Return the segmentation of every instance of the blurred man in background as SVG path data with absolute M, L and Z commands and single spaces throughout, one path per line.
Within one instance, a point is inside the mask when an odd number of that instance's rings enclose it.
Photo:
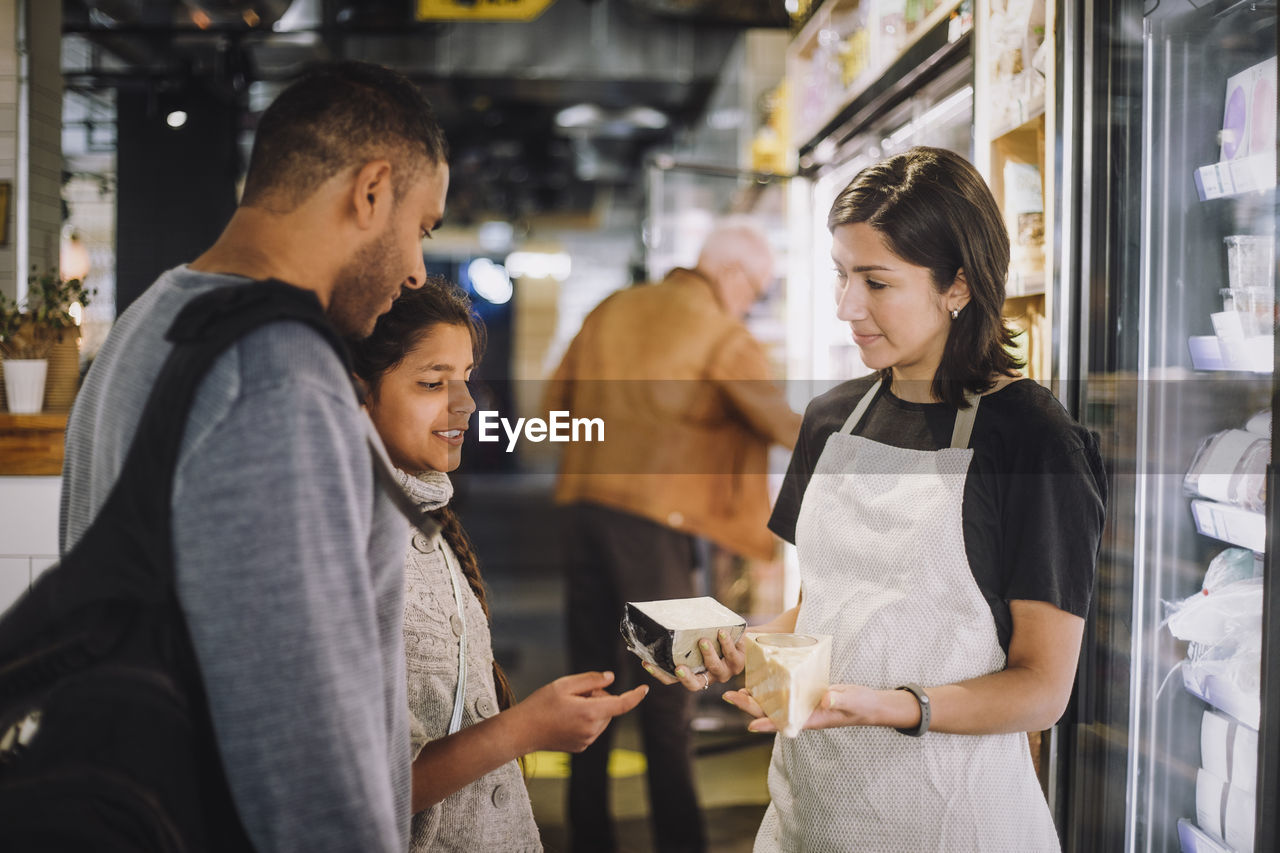
M 567 443 L 561 462 L 555 500 L 566 508 L 569 658 L 572 669 L 609 669 L 644 679 L 638 660 L 625 652 L 618 628 L 625 602 L 694 596 L 698 536 L 746 557 L 772 559 L 777 545 L 768 530 L 767 455 L 771 443 L 793 448 L 801 422 L 771 378 L 765 351 L 743 324 L 744 317 L 774 279 L 774 259 L 763 234 L 745 222 L 725 221 L 708 236 L 693 269 L 676 268 L 659 283 L 630 288 L 611 295 L 588 316 L 551 380 L 546 408 L 605 421 L 605 441 Z M 640 709 L 655 846 L 659 851 L 702 851 L 707 845 L 692 774 L 692 694 L 679 687 L 655 689 Z M 571 759 L 568 813 L 573 851 L 599 853 L 617 849 L 609 808 L 607 767 L 613 730 L 608 730 L 589 749 Z

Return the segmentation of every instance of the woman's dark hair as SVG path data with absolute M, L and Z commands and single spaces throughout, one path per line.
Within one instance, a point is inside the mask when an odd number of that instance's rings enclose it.
M 908 263 L 929 269 L 937 291 L 944 294 L 963 268 L 971 299 L 953 322 L 931 388 L 934 397 L 956 408 L 965 408 L 964 391 L 980 393 L 991 388 L 998 375 L 1010 375 L 1023 364 L 1010 350 L 1014 333 L 1005 325 L 1002 314 L 1010 257 L 1009 239 L 1000 211 L 983 178 L 967 160 L 952 152 L 939 148 L 915 147 L 862 170 L 836 198 L 827 220 L 830 231 L 841 225 L 865 223 L 879 231 L 891 251 Z M 887 383 L 893 377 L 888 369 L 880 371 Z
M 376 399 L 381 378 L 396 366 L 438 325 L 454 325 L 468 329 L 472 339 L 474 360 L 478 363 L 486 345 L 486 332 L 482 321 L 474 312 L 469 298 L 461 288 L 444 278 L 433 276 L 419 289 L 405 288 L 390 310 L 379 319 L 371 335 L 363 340 L 349 343 L 354 371 L 366 386 L 368 395 Z M 468 583 L 479 602 L 487 620 L 491 621 L 486 589 L 481 576 L 476 553 L 456 513 L 447 505 L 430 512 L 440 524 L 442 536 L 456 556 Z M 504 672 L 495 660 L 493 666 L 493 675 L 500 708 L 504 710 L 514 704 L 514 694 Z

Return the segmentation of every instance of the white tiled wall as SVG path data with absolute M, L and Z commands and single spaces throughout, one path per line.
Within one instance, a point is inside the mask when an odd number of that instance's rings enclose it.
M 24 592 L 38 575 L 56 561 L 60 484 L 59 477 L 0 477 L 0 612 L 5 609 Z

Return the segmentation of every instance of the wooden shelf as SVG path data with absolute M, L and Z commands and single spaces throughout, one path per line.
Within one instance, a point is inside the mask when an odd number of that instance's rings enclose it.
M 61 474 L 63 461 L 67 413 L 51 414 L 17 415 L 0 412 L 0 476 L 56 476 Z

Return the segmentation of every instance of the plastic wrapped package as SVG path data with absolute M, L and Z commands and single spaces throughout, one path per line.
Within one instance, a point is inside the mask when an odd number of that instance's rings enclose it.
M 1172 634 L 1179 639 L 1207 645 L 1219 644 L 1231 639 L 1257 638 L 1256 646 L 1260 649 L 1263 582 L 1262 577 L 1250 577 L 1210 589 L 1204 589 L 1178 603 L 1167 605 L 1167 622 Z
M 1201 764 L 1206 771 L 1226 781 L 1233 787 L 1249 792 L 1256 792 L 1258 761 L 1258 732 L 1230 717 L 1213 710 L 1206 710 L 1203 715 L 1201 729 Z
M 1239 851 L 1252 851 L 1254 847 L 1256 798 L 1254 794 L 1230 785 L 1224 780 L 1201 768 L 1197 773 L 1196 786 L 1196 804 L 1197 822 L 1202 829 L 1226 841 L 1229 847 Z
M 735 644 L 746 628 L 746 621 L 711 597 L 690 598 L 626 603 L 620 631 L 630 650 L 644 661 L 674 678 L 675 668 L 685 666 L 695 673 L 705 672 L 706 668 L 697 643 L 705 638 L 719 648 L 718 631 L 724 628 Z
M 1202 591 L 1214 591 L 1238 581 L 1263 576 L 1263 565 L 1260 554 L 1249 549 L 1241 548 L 1229 548 L 1222 551 L 1211 560 L 1202 583 Z
M 1252 433 L 1266 437 L 1269 439 L 1271 435 L 1271 409 L 1265 409 L 1253 415 L 1246 423 L 1245 429 Z
M 1259 723 L 1260 705 L 1262 577 L 1256 577 L 1227 584 L 1214 590 L 1203 590 L 1176 604 L 1169 605 L 1168 627 L 1175 637 L 1189 642 L 1187 658 L 1181 665 L 1184 684 L 1190 692 L 1255 729 Z
M 1185 489 L 1192 494 L 1259 512 L 1264 511 L 1266 502 L 1265 475 L 1270 453 L 1270 440 L 1247 430 L 1232 429 L 1216 433 L 1205 438 L 1198 449 L 1184 480 Z

